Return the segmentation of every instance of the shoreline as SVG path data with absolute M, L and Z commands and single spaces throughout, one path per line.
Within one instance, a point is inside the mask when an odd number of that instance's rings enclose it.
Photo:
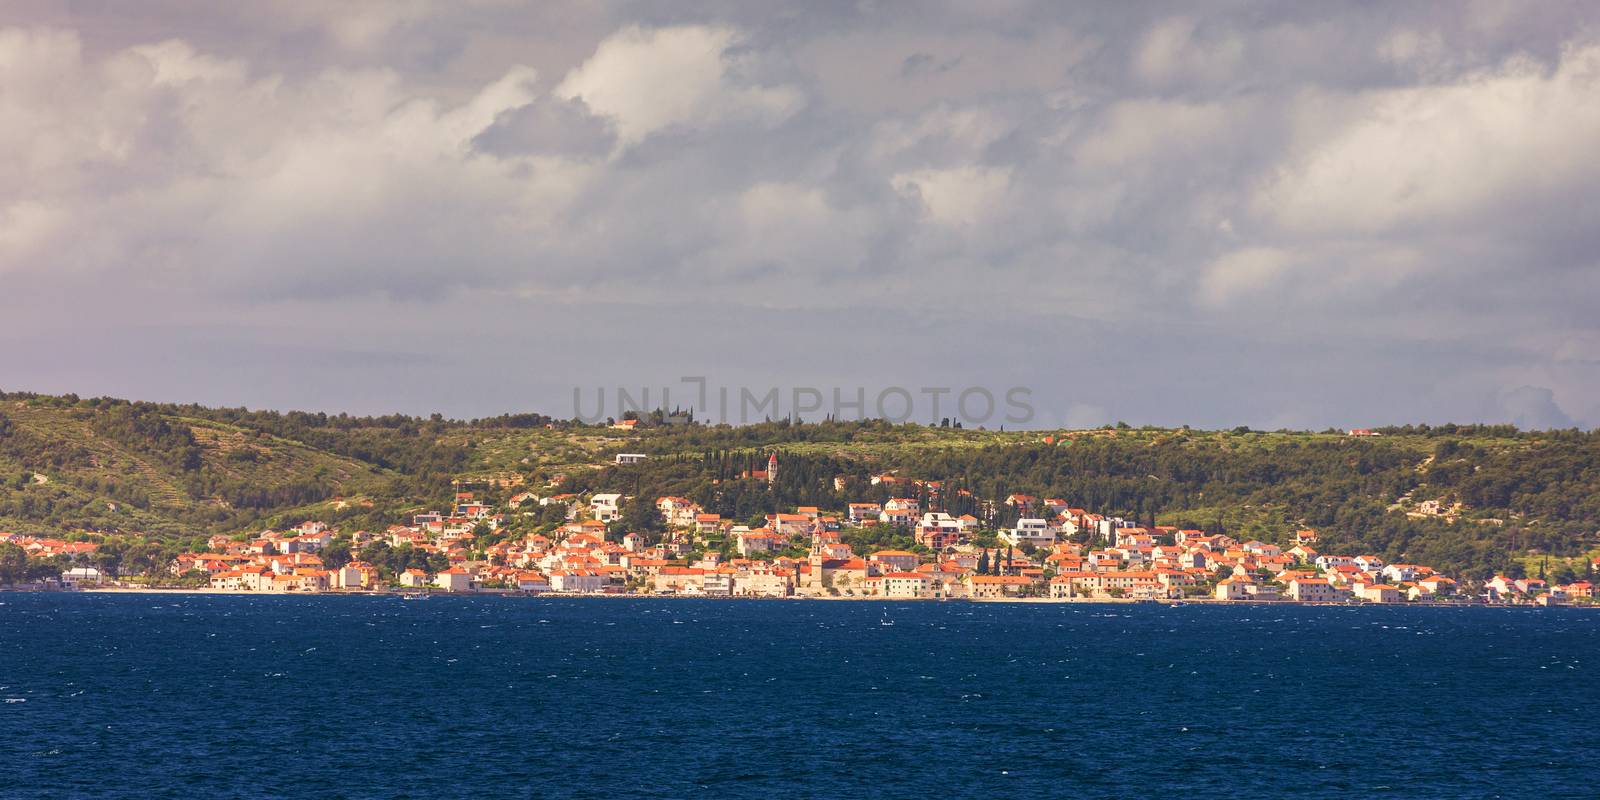
M 447 592 L 429 589 L 425 596 L 578 599 L 641 599 L 664 600 L 872 602 L 895 603 L 960 602 L 980 603 L 1064 605 L 1069 604 L 1183 606 L 1187 605 L 1272 607 L 1291 606 L 1324 607 L 1411 607 L 1520 609 L 1561 608 L 1600 608 L 1594 604 L 1564 604 L 1556 606 L 1542 606 L 1535 604 L 1494 604 L 1478 602 L 1406 602 L 1390 603 L 1221 600 L 1209 598 L 1159 599 L 1008 597 L 984 598 L 915 598 L 864 596 L 790 596 L 786 597 L 621 593 L 570 593 L 544 592 L 535 594 L 504 590 L 468 592 Z M 203 588 L 123 587 L 99 587 L 76 589 L 29 589 L 0 587 L 0 593 L 189 595 L 276 597 L 408 597 L 424 593 L 410 590 L 346 590 L 322 592 L 268 592 Z

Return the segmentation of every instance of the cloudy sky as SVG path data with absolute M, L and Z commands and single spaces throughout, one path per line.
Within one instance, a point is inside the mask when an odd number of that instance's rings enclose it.
M 1600 424 L 1600 12 L 1591 2 L 1289 3 L 751 3 L 225 2 L 8 0 L 0 11 L 0 388 L 266 407 L 473 416 L 531 409 L 571 417 L 574 389 L 673 387 L 700 375 L 714 388 L 866 387 L 1030 388 L 1038 427 L 1106 422 L 1314 428 L 1422 421 L 1512 421 L 1536 427 Z

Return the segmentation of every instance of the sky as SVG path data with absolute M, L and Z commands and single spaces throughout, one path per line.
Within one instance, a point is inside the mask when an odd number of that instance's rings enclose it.
M 0 10 L 0 388 L 266 408 L 475 417 L 532 410 L 564 417 L 617 405 L 616 389 L 700 407 L 696 386 L 730 390 L 737 422 L 741 390 L 821 417 L 835 389 L 893 417 L 910 394 L 913 420 L 938 418 L 931 401 L 1025 391 L 1028 427 L 1140 424 L 1312 429 L 1426 422 L 1512 422 L 1527 427 L 1600 427 L 1600 5 L 1584 2 L 828 2 L 514 3 L 495 0 L 229 3 L 8 0 Z

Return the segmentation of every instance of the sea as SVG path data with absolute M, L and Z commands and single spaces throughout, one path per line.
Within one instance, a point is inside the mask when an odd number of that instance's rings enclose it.
M 0 798 L 523 798 L 1404 797 L 1597 797 L 1600 788 L 1600 613 L 1573 609 L 1250 606 L 483 597 L 279 596 L 64 593 L 0 595 Z

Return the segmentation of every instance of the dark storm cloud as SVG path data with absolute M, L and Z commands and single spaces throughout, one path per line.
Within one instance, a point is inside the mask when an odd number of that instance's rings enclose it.
M 484 414 L 529 407 L 567 413 L 571 386 L 665 381 L 714 371 L 733 382 L 1035 386 L 1044 425 L 1111 421 L 1313 426 L 1503 419 L 1536 426 L 1600 423 L 1597 261 L 1600 17 L 1585 3 L 1103 5 L 827 3 L 789 10 L 743 4 L 293 3 L 206 7 L 152 1 L 136 8 L 25 0 L 0 28 L 0 337 L 8 385 L 215 402 Z

